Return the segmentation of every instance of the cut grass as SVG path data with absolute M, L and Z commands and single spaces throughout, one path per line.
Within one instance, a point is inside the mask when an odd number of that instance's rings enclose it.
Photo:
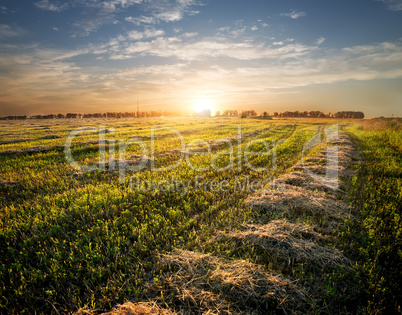
M 178 309 L 188 314 L 199 314 L 213 310 L 218 313 L 243 313 L 252 312 L 260 314 L 272 312 L 279 309 L 286 311 L 299 312 L 306 308 L 306 297 L 304 290 L 278 274 L 273 274 L 267 271 L 264 266 L 239 259 L 233 260 L 228 260 L 209 254 L 205 254 L 189 251 L 177 251 L 163 257 L 162 262 L 169 265 L 172 269 L 172 273 L 166 280 L 168 287 L 164 294 L 171 293 L 181 304 L 177 305 Z
M 226 180 L 233 185 L 234 177 L 267 180 L 275 176 L 284 182 L 290 194 L 286 197 L 271 193 L 278 202 L 264 205 L 256 211 L 244 203 L 255 191 L 239 190 L 219 191 L 190 189 L 186 194 L 174 191 L 130 191 L 129 179 L 132 174 L 143 180 L 167 181 L 172 177 L 192 182 L 200 174 L 184 164 L 170 172 L 152 172 L 148 167 L 140 172 L 126 174 L 126 184 L 118 184 L 118 174 L 109 170 L 79 173 L 66 164 L 62 150 L 1 156 L 0 173 L 4 185 L 0 185 L 0 312 L 13 314 L 30 313 L 117 312 L 217 313 L 316 312 L 344 312 L 397 310 L 400 288 L 391 280 L 399 275 L 393 263 L 400 263 L 395 253 L 399 253 L 400 234 L 400 133 L 386 126 L 380 131 L 361 129 L 355 124 L 346 123 L 345 129 L 357 143 L 368 164 L 362 169 L 350 139 L 343 137 L 333 144 L 344 148 L 340 156 L 345 184 L 337 191 L 325 190 L 291 167 L 301 162 L 302 145 L 316 133 L 316 128 L 333 124 L 334 120 L 293 120 L 291 125 L 280 120 L 260 121 L 228 119 L 150 120 L 58 121 L 59 125 L 51 130 L 51 134 L 63 137 L 2 145 L 1 152 L 9 150 L 26 150 L 31 147 L 62 145 L 68 133 L 81 124 L 93 125 L 99 122 L 115 127 L 116 133 L 107 135 L 107 140 L 140 136 L 146 144 L 150 144 L 150 128 L 154 126 L 176 126 L 183 131 L 186 143 L 201 137 L 213 144 L 215 139 L 230 139 L 234 149 L 234 164 L 245 157 L 238 153 L 237 123 L 242 123 L 242 131 L 247 140 L 264 139 L 270 143 L 284 139 L 277 147 L 276 170 L 272 166 L 272 154 L 265 157 L 249 157 L 252 165 L 270 167 L 268 172 L 257 172 L 245 167 L 218 172 L 211 169 L 201 174 L 205 180 Z M 85 165 L 98 164 L 98 139 L 93 133 L 74 139 L 73 158 Z M 168 152 L 178 148 L 179 141 L 165 131 L 157 130 L 158 165 L 175 162 L 176 156 Z M 45 136 L 43 121 L 33 125 L 10 123 L 5 126 L 4 134 L 37 139 Z M 322 173 L 323 161 L 328 156 L 321 146 L 305 153 L 305 166 Z M 345 165 L 349 163 L 358 170 L 349 201 L 355 208 L 351 215 L 344 199 L 350 177 L 355 174 Z M 206 154 L 190 156 L 195 166 L 211 163 Z M 134 146 L 127 149 L 127 159 L 136 160 L 138 149 Z M 227 149 L 225 145 L 213 147 L 214 154 Z M 354 260 L 359 267 L 349 268 Z M 245 140 L 240 146 L 243 153 L 246 144 Z

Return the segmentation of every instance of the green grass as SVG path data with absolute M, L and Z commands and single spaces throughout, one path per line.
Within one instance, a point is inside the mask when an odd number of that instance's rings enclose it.
M 359 217 L 356 221 L 346 223 L 340 239 L 345 242 L 345 249 L 356 256 L 359 261 L 359 268 L 361 297 L 360 308 L 361 312 L 390 314 L 391 313 L 400 313 L 402 309 L 401 303 L 402 291 L 401 285 L 402 273 L 402 158 L 402 125 L 400 120 L 382 120 L 350 129 L 350 131 L 363 155 L 363 159 L 357 168 L 357 174 L 353 179 L 349 199 Z
M 159 269 L 158 256 L 175 248 L 202 250 L 206 241 L 222 229 L 235 229 L 247 222 L 255 222 L 256 217 L 252 210 L 244 205 L 244 199 L 254 191 L 195 189 L 192 184 L 187 193 L 168 190 L 131 191 L 130 176 L 154 182 L 175 179 L 194 183 L 201 174 L 203 180 L 226 180 L 232 188 L 236 180 L 254 179 L 265 180 L 286 173 L 290 167 L 300 161 L 303 144 L 317 132 L 317 128 L 335 123 L 331 120 L 266 120 L 216 118 L 180 120 L 172 119 L 149 119 L 89 120 L 82 122 L 75 120 L 61 120 L 56 127 L 52 122 L 2 122 L 2 132 L 10 135 L 0 136 L 0 140 L 29 138 L 33 141 L 1 145 L 1 150 L 24 149 L 39 145 L 62 145 L 70 131 L 78 127 L 102 124 L 116 129 L 116 133 L 106 135 L 107 139 L 127 139 L 133 136 L 142 136 L 146 145 L 150 146 L 150 128 L 159 126 L 172 127 L 181 131 L 187 143 L 199 138 L 210 140 L 235 137 L 240 123 L 244 134 L 258 130 L 258 134 L 244 138 L 240 148 L 243 153 L 249 139 L 263 139 L 268 142 L 284 140 L 277 148 L 277 167 L 272 169 L 272 152 L 265 156 L 250 156 L 251 164 L 256 167 L 267 166 L 270 171 L 258 172 L 247 168 L 237 140 L 232 140 L 234 168 L 221 171 L 210 169 L 200 174 L 184 163 L 173 170 L 165 172 L 154 172 L 148 167 L 137 173 L 127 172 L 124 183 L 120 183 L 117 172 L 92 172 L 74 176 L 75 171 L 66 162 L 63 150 L 57 149 L 42 153 L 0 156 L 0 179 L 15 182 L 0 187 L 0 309 L 12 314 L 51 313 L 55 308 L 61 313 L 70 313 L 84 307 L 108 311 L 118 303 L 146 300 L 156 294 L 148 289 L 149 278 L 163 284 L 163 270 Z M 367 130 L 354 123 L 347 123 L 347 130 L 356 140 L 364 155 L 364 162 L 359 166 L 357 175 L 351 184 L 350 201 L 362 219 L 358 222 L 346 222 L 338 243 L 359 260 L 355 278 L 347 278 L 345 273 L 335 274 L 328 273 L 323 305 L 343 304 L 332 309 L 371 310 L 396 310 L 401 296 L 399 282 L 392 279 L 400 275 L 401 249 L 401 132 L 388 127 L 384 130 Z M 179 146 L 177 138 L 167 130 L 155 130 L 158 136 L 155 150 L 161 156 L 155 164 L 159 166 L 173 164 L 179 156 L 167 153 Z M 96 163 L 98 156 L 98 145 L 77 143 L 97 138 L 96 133 L 78 137 L 74 142 L 73 155 L 76 160 L 87 165 Z M 359 296 L 365 298 L 357 305 L 348 305 L 357 298 L 339 300 L 336 288 L 346 283 L 357 288 Z M 190 158 L 192 165 L 207 166 L 211 164 L 211 156 L 201 154 Z M 37 140 L 47 134 L 43 126 L 53 128 L 47 133 L 61 135 L 61 139 Z M 229 164 L 230 156 L 223 153 L 218 162 L 221 167 Z M 139 147 L 131 146 L 127 149 L 127 156 L 140 153 Z M 221 145 L 214 153 L 227 151 L 229 146 Z M 253 150 L 263 150 L 257 143 Z M 239 158 L 244 164 L 238 169 Z

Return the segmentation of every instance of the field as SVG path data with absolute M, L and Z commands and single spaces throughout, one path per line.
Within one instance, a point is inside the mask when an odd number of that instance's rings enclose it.
M 105 312 L 128 314 L 204 314 L 331 313 L 401 313 L 402 245 L 402 120 L 380 119 L 373 120 L 212 118 L 106 119 L 80 119 L 1 121 L 0 138 L 0 312 L 14 314 L 98 314 Z

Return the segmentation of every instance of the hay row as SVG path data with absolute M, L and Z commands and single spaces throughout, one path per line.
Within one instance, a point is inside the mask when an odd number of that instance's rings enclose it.
M 63 138 L 62 137 L 62 136 L 51 134 L 49 135 L 44 136 L 38 139 L 42 140 L 55 139 Z
M 262 265 L 252 263 L 239 259 L 230 261 L 212 255 L 183 250 L 178 250 L 163 257 L 161 262 L 176 270 L 167 279 L 168 289 L 181 303 L 180 309 L 187 313 L 203 313 L 207 312 L 216 314 L 227 313 L 261 313 L 280 309 L 284 311 L 292 311 L 296 312 L 306 308 L 308 299 L 304 289 L 279 275 L 275 275 L 266 271 Z
M 0 151 L 0 155 L 16 155 L 25 154 L 40 153 L 50 151 L 56 149 L 64 148 L 64 146 L 62 145 L 57 145 L 55 146 L 40 146 L 32 147 L 22 150 L 10 150 Z
M 0 141 L 0 145 L 6 144 L 10 144 L 24 142 L 33 141 L 33 139 L 28 139 L 16 138 L 18 139 L 13 139 Z
M 287 184 L 304 188 L 308 190 L 325 192 L 330 193 L 344 193 L 343 189 L 344 185 L 340 178 L 348 178 L 353 177 L 355 173 L 349 167 L 358 157 L 353 144 L 346 136 L 341 134 L 338 139 L 339 140 L 330 143 L 331 146 L 338 145 L 336 157 L 327 155 L 327 151 L 325 150 L 319 152 L 315 156 L 307 158 L 301 163 L 294 165 L 291 172 L 284 175 L 278 179 L 279 183 Z M 314 178 L 308 173 L 316 175 L 320 177 Z M 337 164 L 337 168 L 335 168 L 335 161 Z
M 295 186 L 300 187 L 306 190 L 311 191 L 326 192 L 331 193 L 333 192 L 333 188 L 337 183 L 337 181 L 333 179 L 325 177 L 321 177 L 320 182 L 315 181 L 311 176 L 304 172 L 298 171 L 293 171 L 283 176 L 276 181 L 278 188 L 282 188 L 287 186 L 284 185 Z
M 265 190 L 259 191 L 246 199 L 246 204 L 257 210 L 262 211 L 260 210 L 268 211 L 273 214 L 276 213 L 279 217 L 287 215 L 298 216 L 304 214 L 323 217 L 328 216 L 333 219 L 338 220 L 345 220 L 350 213 L 348 209 L 348 205 L 327 194 L 318 191 L 314 192 L 310 190 L 292 185 L 287 184 L 283 184 L 274 190 Z
M 184 250 L 176 250 L 162 257 L 160 263 L 169 266 L 171 272 L 165 273 L 164 288 L 153 288 L 162 291 L 175 308 L 176 312 L 156 306 L 155 302 L 139 303 L 127 303 L 117 307 L 110 314 L 261 314 L 270 312 L 299 313 L 310 313 L 320 298 L 318 284 L 310 288 L 305 288 L 279 274 L 268 272 L 263 265 L 249 262 L 242 259 L 229 260 L 213 255 Z M 328 238 L 309 225 L 289 222 L 283 219 L 278 219 L 264 225 L 249 224 L 239 231 L 229 232 L 219 232 L 210 240 L 208 244 L 224 244 L 245 249 L 256 248 L 265 252 L 267 259 L 281 263 L 292 267 L 296 264 L 304 264 L 318 272 L 318 278 L 325 273 L 326 268 L 350 268 L 353 263 L 338 250 L 327 245 Z M 246 199 L 246 203 L 259 211 L 274 213 L 279 217 L 292 217 L 309 216 L 316 217 L 328 231 L 332 231 L 350 214 L 346 204 L 336 199 L 325 181 L 318 183 L 301 169 L 300 165 L 295 167 L 291 173 L 280 178 L 279 189 L 260 191 Z M 353 144 L 342 135 L 333 145 L 339 145 L 340 174 L 347 172 L 346 165 L 352 162 L 354 154 Z M 308 167 L 310 171 L 323 174 L 322 169 L 326 163 L 326 152 L 320 152 L 317 156 L 306 159 L 304 167 Z
M 15 187 L 19 184 L 17 182 L 9 180 L 0 180 L 0 187 Z
M 127 302 L 117 306 L 111 311 L 106 313 L 102 313 L 102 315 L 145 315 L 149 314 L 160 315 L 173 315 L 178 314 L 170 310 L 160 307 L 154 302 L 141 302 L 137 303 Z M 98 313 L 95 311 L 82 309 L 76 312 L 75 315 L 93 315 Z
M 284 220 L 275 220 L 265 225 L 246 225 L 245 230 L 227 233 L 220 232 L 210 240 L 210 243 L 218 243 L 231 244 L 235 247 L 253 247 L 269 255 L 270 259 L 287 264 L 289 268 L 297 264 L 307 264 L 308 267 L 321 270 L 328 267 L 337 268 L 343 267 L 350 268 L 352 264 L 351 260 L 347 258 L 338 250 L 329 246 L 325 245 L 328 238 L 320 233 L 316 232 L 313 228 L 307 225 L 291 223 Z

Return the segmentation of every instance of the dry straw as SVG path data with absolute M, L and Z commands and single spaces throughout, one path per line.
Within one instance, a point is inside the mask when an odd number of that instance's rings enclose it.
M 350 214 L 348 205 L 338 200 L 334 197 L 325 193 L 316 191 L 315 192 L 296 186 L 286 184 L 282 184 L 275 190 L 262 190 L 247 198 L 245 203 L 255 209 L 261 211 L 266 211 L 279 217 L 295 218 L 306 215 L 316 219 L 321 222 L 322 227 L 333 229 L 337 226 L 337 224 L 347 218 Z
M 157 315 L 173 315 L 178 314 L 168 309 L 161 308 L 154 302 L 143 302 L 137 303 L 127 302 L 121 305 L 117 305 L 112 311 L 106 313 L 102 313 L 102 315 L 146 315 L 150 314 Z M 90 310 L 80 310 L 74 314 L 79 315 L 90 315 L 97 314 L 97 312 Z
M 124 314 L 258 314 L 281 311 L 285 313 L 298 313 L 303 314 L 312 312 L 320 299 L 320 292 L 319 284 L 305 288 L 279 274 L 270 273 L 264 265 L 249 262 L 242 259 L 227 259 L 213 255 L 184 250 L 176 250 L 161 258 L 161 264 L 169 267 L 170 271 L 165 274 L 164 288 L 159 288 L 175 308 L 176 313 L 168 309 L 159 307 L 155 302 L 127 303 L 118 306 L 107 315 Z M 209 241 L 210 245 L 218 244 L 244 248 L 253 247 L 265 252 L 270 262 L 286 263 L 290 266 L 300 263 L 319 272 L 318 278 L 325 274 L 327 268 L 350 268 L 353 263 L 338 250 L 327 245 L 328 237 L 316 231 L 332 232 L 345 219 L 350 215 L 347 204 L 339 201 L 331 189 L 328 189 L 325 181 L 317 183 L 307 174 L 303 172 L 304 166 L 314 172 L 323 174 L 327 161 L 326 152 L 321 152 L 316 156 L 306 159 L 303 169 L 298 165 L 288 174 L 279 179 L 280 184 L 276 190 L 262 190 L 247 198 L 246 203 L 259 211 L 275 213 L 277 217 L 290 217 L 296 221 L 303 217 L 315 218 L 319 225 L 314 228 L 305 224 L 288 222 L 283 219 L 278 219 L 264 225 L 245 225 L 242 230 L 231 232 L 220 232 Z M 351 176 L 352 172 L 345 167 L 356 158 L 353 144 L 342 134 L 339 139 L 331 145 L 339 145 L 338 160 L 341 166 L 338 170 L 342 176 Z M 76 314 L 94 314 L 82 310 Z M 245 136 L 256 136 L 250 133 Z
M 191 251 L 179 250 L 163 257 L 162 262 L 172 267 L 175 271 L 167 280 L 170 290 L 182 303 L 181 309 L 186 313 L 219 314 L 259 313 L 272 311 L 280 309 L 284 311 L 299 312 L 306 309 L 308 299 L 304 290 L 282 276 L 270 273 L 261 265 L 248 262 L 240 259 L 228 260 L 209 254 L 204 254 Z
M 329 246 L 325 245 L 328 238 L 320 233 L 316 232 L 312 227 L 305 224 L 297 224 L 288 222 L 284 220 L 275 220 L 265 225 L 246 225 L 245 230 L 228 233 L 220 232 L 209 242 L 231 243 L 237 247 L 252 246 L 261 250 L 273 260 L 291 265 L 298 263 L 309 264 L 306 266 L 315 267 L 322 270 L 327 267 L 338 268 L 342 266 L 350 268 L 353 263 L 338 250 Z

